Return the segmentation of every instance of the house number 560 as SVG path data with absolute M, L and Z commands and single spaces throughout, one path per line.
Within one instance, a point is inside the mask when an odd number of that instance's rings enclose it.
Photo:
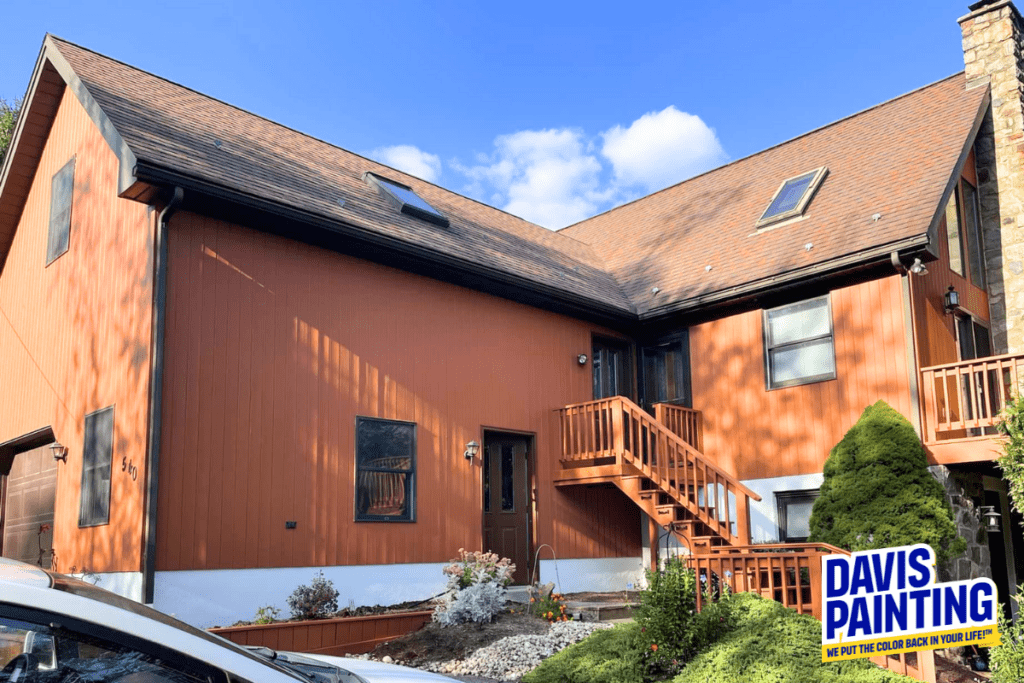
M 129 461 L 125 456 L 122 461 L 122 472 L 127 472 L 134 482 L 137 478 L 137 467 L 133 465 L 133 461 Z

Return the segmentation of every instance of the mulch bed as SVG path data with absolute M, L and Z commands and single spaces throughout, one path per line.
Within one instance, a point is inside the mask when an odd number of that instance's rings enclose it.
M 370 653 L 373 658 L 378 659 L 389 656 L 398 663 L 417 665 L 426 662 L 438 662 L 464 658 L 469 653 L 503 638 L 516 635 L 545 634 L 548 629 L 548 622 L 519 611 L 499 615 L 492 624 L 467 624 L 445 627 L 435 622 L 430 622 L 420 630 L 379 646 Z

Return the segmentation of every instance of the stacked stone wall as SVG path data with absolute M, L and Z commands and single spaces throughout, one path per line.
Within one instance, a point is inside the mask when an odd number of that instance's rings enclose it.
M 968 472 L 954 472 L 943 465 L 929 467 L 930 472 L 944 486 L 946 497 L 952 507 L 958 535 L 965 540 L 967 547 L 963 555 L 950 560 L 947 567 L 939 567 L 939 581 L 958 581 L 984 577 L 992 578 L 991 557 L 988 545 L 988 536 L 981 517 L 980 508 L 984 500 L 984 492 L 981 474 Z
M 1010 0 L 1001 0 L 980 8 L 960 20 L 968 87 L 983 87 L 987 80 L 991 90 L 991 107 L 982 125 L 975 147 L 987 271 L 993 342 L 995 352 L 1024 352 L 1024 204 L 1024 57 L 1024 21 Z

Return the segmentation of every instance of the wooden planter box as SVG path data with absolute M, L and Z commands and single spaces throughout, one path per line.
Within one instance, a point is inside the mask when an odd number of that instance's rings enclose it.
M 209 631 L 240 645 L 264 646 L 277 650 L 340 656 L 368 652 L 378 645 L 419 629 L 432 618 L 432 610 L 400 613 L 318 620 L 283 622 L 269 624 L 214 628 Z

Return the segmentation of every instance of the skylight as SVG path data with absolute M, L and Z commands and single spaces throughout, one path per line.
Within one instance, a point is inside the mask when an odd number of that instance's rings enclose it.
M 383 193 L 401 212 L 436 224 L 446 228 L 449 224 L 448 218 L 441 213 L 407 186 L 371 173 L 366 173 L 365 177 L 373 184 L 377 186 Z
M 829 170 L 825 167 L 817 169 L 784 181 L 777 191 L 768 207 L 757 222 L 757 227 L 761 227 L 803 214 L 812 197 Z

